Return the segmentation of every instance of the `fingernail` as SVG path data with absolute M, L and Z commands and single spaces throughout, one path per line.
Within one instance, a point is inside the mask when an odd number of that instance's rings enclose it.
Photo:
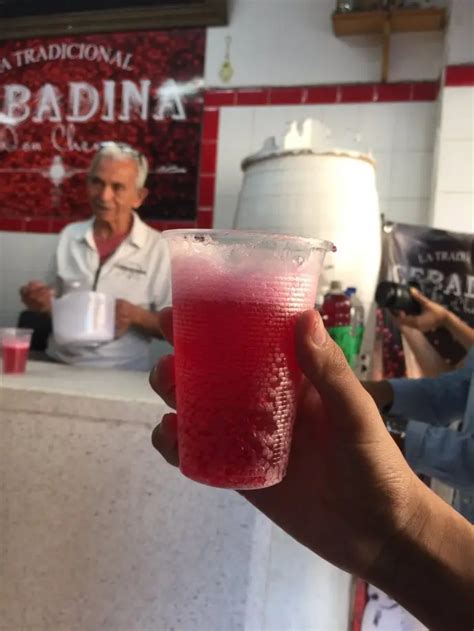
M 321 317 L 318 312 L 316 317 L 314 325 L 312 334 L 312 338 L 316 346 L 321 347 L 325 345 L 327 341 L 327 332 Z

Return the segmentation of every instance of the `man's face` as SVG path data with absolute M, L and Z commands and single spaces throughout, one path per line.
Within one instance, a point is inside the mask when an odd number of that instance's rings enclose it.
M 89 174 L 87 182 L 87 189 L 92 209 L 96 218 L 110 222 L 131 215 L 132 211 L 141 205 L 146 195 L 146 189 L 137 189 L 138 166 L 133 159 L 116 160 L 109 157 L 104 157 L 98 163 L 94 171 Z

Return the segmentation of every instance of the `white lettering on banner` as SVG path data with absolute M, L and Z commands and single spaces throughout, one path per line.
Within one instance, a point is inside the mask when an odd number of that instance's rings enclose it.
M 17 67 L 21 67 L 22 63 L 21 62 L 21 56 L 23 52 L 22 50 L 18 51 L 14 51 L 13 54 L 16 64 Z
M 84 57 L 82 57 L 88 61 L 95 61 L 97 58 L 99 54 L 99 50 L 97 46 L 92 44 L 88 45 L 84 48 Z
M 431 268 L 424 269 L 417 267 L 409 267 L 399 264 L 397 264 L 391 267 L 394 281 L 400 283 L 409 283 L 414 280 L 419 282 L 423 292 L 423 285 L 427 283 L 428 298 L 429 296 L 429 291 L 441 292 L 447 296 L 462 296 L 467 299 L 474 299 L 474 276 L 470 275 L 462 276 L 458 273 L 452 273 L 448 275 L 443 274 L 440 270 Z M 466 283 L 463 292 L 463 281 Z
M 76 140 L 76 126 L 69 122 L 67 125 L 56 125 L 51 133 L 51 143 L 56 150 L 57 151 L 78 151 L 81 153 L 95 153 L 100 148 L 100 142 L 87 142 L 87 140 Z
M 103 81 L 103 112 L 101 118 L 102 121 L 109 122 L 114 122 L 115 93 L 115 81 L 109 81 Z
M 52 122 L 60 122 L 62 119 L 55 87 L 51 84 L 46 84 L 38 91 L 39 101 L 36 113 L 32 120 L 33 122 L 38 123 L 42 122 L 46 119 Z
M 18 138 L 15 129 L 6 125 L 5 127 L 0 128 L 0 151 L 11 152 L 18 150 Z
M 1 59 L 0 60 L 0 74 L 2 74 L 2 73 L 12 69 L 12 65 L 11 64 L 7 58 L 3 58 Z
M 48 59 L 47 53 L 44 47 L 42 46 L 40 46 L 37 51 L 37 55 L 36 60 L 37 62 L 42 61 L 47 61 Z
M 42 86 L 34 97 L 27 86 L 20 84 L 8 84 L 4 86 L 3 114 L 16 123 L 20 123 L 29 118 L 33 111 L 32 122 L 41 123 L 45 121 L 58 122 L 67 121 L 76 123 L 90 121 L 98 111 L 102 111 L 101 119 L 107 122 L 115 122 L 116 118 L 115 104 L 116 82 L 109 80 L 102 82 L 102 91 L 86 82 L 69 82 L 67 99 L 58 88 L 48 83 Z M 149 116 L 150 94 L 156 100 L 152 115 L 153 120 L 159 121 L 168 118 L 175 120 L 187 120 L 182 98 L 187 94 L 174 80 L 168 80 L 158 87 L 151 91 L 151 80 L 145 79 L 138 83 L 127 80 L 120 81 L 121 95 L 121 108 L 117 119 L 129 123 L 135 116 L 146 121 Z M 0 104 L 2 100 L 0 92 Z
M 0 127 L 0 152 L 4 151 L 8 153 L 17 151 L 32 152 L 40 152 L 44 149 L 40 142 L 20 142 L 18 134 L 16 130 L 8 125 L 4 127 Z
M 26 86 L 19 84 L 11 84 L 5 86 L 5 112 L 6 117 L 13 119 L 17 123 L 22 122 L 28 118 L 30 114 L 30 109 L 28 103 L 31 97 L 31 91 Z
M 126 70 L 133 70 L 133 69 L 130 65 L 130 63 L 132 59 L 133 56 L 132 53 L 127 53 L 125 56 L 123 64 L 121 67 Z
M 110 48 L 106 48 L 102 45 L 100 45 L 99 48 L 102 59 L 107 63 L 110 63 L 110 59 L 112 54 L 112 49 Z
M 60 152 L 69 151 L 88 153 L 95 153 L 99 148 L 101 142 L 96 142 L 90 143 L 84 140 L 80 141 L 76 140 L 76 132 L 75 125 L 71 123 L 67 124 L 61 124 L 54 127 L 51 134 L 51 141 L 55 150 Z
M 418 262 L 422 264 L 425 264 L 429 262 L 433 262 L 434 260 L 433 255 L 430 253 L 423 253 L 418 255 Z
M 435 252 L 436 260 L 441 261 L 464 262 L 470 264 L 471 257 L 469 252 L 461 251 L 453 252 L 443 251 Z
M 420 280 L 424 277 L 425 273 L 426 270 L 422 268 L 416 267 L 410 267 L 409 270 L 409 281 L 413 281 Z
M 66 54 L 61 58 L 63 59 L 78 60 L 82 60 L 83 58 L 83 54 L 84 44 L 70 44 L 66 49 Z M 79 49 L 77 53 L 73 53 L 74 48 L 75 49 Z
M 152 116 L 154 120 L 162 120 L 168 116 L 174 120 L 185 120 L 186 116 L 178 87 L 175 81 L 170 79 L 164 82 L 160 87 L 156 89 L 155 94 L 157 98 L 157 106 L 155 112 Z
M 76 135 L 76 128 L 74 124 L 70 123 L 66 124 L 59 124 L 53 127 L 51 134 L 51 144 L 53 149 L 60 153 L 74 151 L 72 152 L 91 153 L 96 152 L 100 146 L 100 141 L 90 142 L 78 139 Z M 9 126 L 2 126 L 0 129 L 0 152 L 5 152 L 9 153 L 17 151 L 34 152 L 41 152 L 45 149 L 41 142 L 20 141 L 19 134 L 19 130 Z M 186 168 L 175 164 L 168 164 L 157 167 L 153 172 L 159 174 L 185 174 L 188 172 Z
M 70 84 L 69 99 L 69 107 L 70 115 L 67 116 L 67 120 L 74 122 L 84 122 L 91 119 L 97 111 L 99 106 L 99 94 L 96 88 L 85 82 L 73 82 Z
M 147 120 L 148 116 L 149 92 L 151 80 L 140 80 L 140 89 L 133 81 L 123 81 L 122 86 L 122 111 L 118 118 L 120 121 L 129 122 L 131 109 L 135 110 L 137 107 L 141 107 L 141 111 L 140 116 L 142 120 Z
M 467 289 L 465 295 L 466 297 L 470 298 L 474 298 L 474 276 L 468 275 L 467 278 Z
M 435 286 L 441 285 L 441 284 L 444 279 L 444 274 L 440 271 L 436 269 L 431 269 L 431 268 L 427 270 L 427 281 L 431 283 Z
M 11 53 L 17 68 L 19 68 L 40 62 L 66 60 L 85 60 L 90 62 L 101 61 L 128 71 L 134 70 L 131 64 L 134 54 L 120 50 L 113 50 L 102 45 L 79 43 L 62 43 L 60 44 L 51 44 L 46 47 L 42 45 L 36 47 L 17 50 Z M 0 63 L 0 72 L 12 69 L 12 64 L 8 59 L 4 58 Z
M 445 294 L 448 295 L 452 294 L 457 296 L 461 296 L 462 294 L 460 277 L 456 274 L 452 274 L 449 278 L 448 283 L 444 291 Z
M 61 46 L 58 44 L 50 44 L 48 47 L 48 60 L 52 61 L 61 59 Z

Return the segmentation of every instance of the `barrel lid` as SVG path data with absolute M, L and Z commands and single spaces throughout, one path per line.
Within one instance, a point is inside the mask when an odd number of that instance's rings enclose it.
M 278 137 L 274 136 L 267 138 L 259 151 L 247 157 L 242 161 L 241 166 L 243 171 L 255 163 L 282 157 L 301 156 L 329 156 L 349 158 L 366 161 L 375 168 L 375 161 L 371 154 L 360 150 L 360 134 L 345 130 L 340 139 L 341 133 L 336 137 L 332 134 L 331 130 L 316 119 L 307 119 L 303 121 L 291 121 L 285 133 Z M 338 148 L 335 144 L 341 144 L 341 140 L 345 148 Z

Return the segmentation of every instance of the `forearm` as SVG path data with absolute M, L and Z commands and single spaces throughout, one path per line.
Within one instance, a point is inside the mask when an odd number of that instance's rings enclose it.
M 454 488 L 467 490 L 471 492 L 474 490 L 474 434 L 466 431 L 456 431 L 450 428 L 436 427 L 423 423 L 412 421 L 407 424 L 404 454 L 412 469 L 427 476 L 435 478 Z
M 163 337 L 161 329 L 159 313 L 146 310 L 136 305 L 135 310 L 134 325 L 148 335 L 157 338 L 162 339 Z
M 41 301 L 29 299 L 22 298 L 22 300 L 28 310 L 37 313 L 51 315 L 52 311 L 52 307 L 51 300 L 45 300 Z
M 420 510 L 414 521 L 406 526 L 403 532 L 392 539 L 384 550 L 368 580 L 388 593 L 432 630 L 471 631 L 474 627 L 474 527 L 446 503 L 419 482 Z
M 454 339 L 462 345 L 468 350 L 474 343 L 474 327 L 473 329 L 452 312 L 447 312 L 444 322 L 444 327 L 450 332 Z
M 425 377 L 435 377 L 451 369 L 434 347 L 430 343 L 424 334 L 420 331 L 416 329 L 402 326 L 401 329 L 404 339 L 411 350 L 421 372 L 421 375 Z M 410 353 L 406 353 L 406 362 Z
M 42 288 L 34 290 L 28 290 L 28 286 L 20 290 L 20 296 L 22 301 L 29 311 L 46 314 L 51 314 L 52 308 L 52 300 L 54 292 L 51 288 L 44 286 Z
M 34 304 L 32 305 L 27 305 L 29 310 L 34 312 L 43 314 L 51 316 L 52 314 L 52 305 L 50 304 L 39 306 Z

